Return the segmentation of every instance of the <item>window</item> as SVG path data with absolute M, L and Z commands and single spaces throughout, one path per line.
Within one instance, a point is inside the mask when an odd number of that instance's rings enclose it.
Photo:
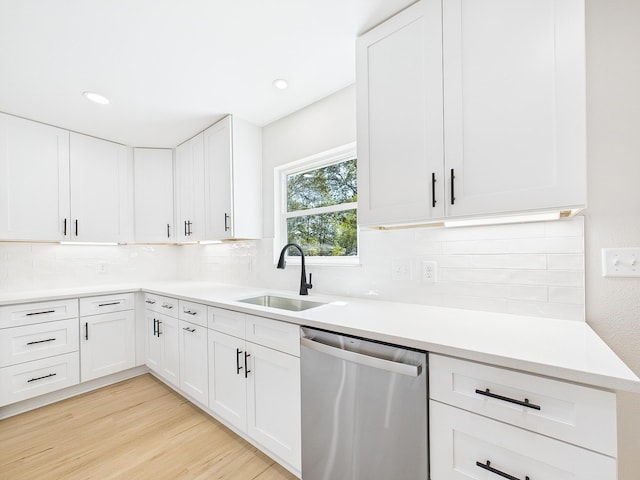
M 278 210 L 275 215 L 277 219 L 275 256 L 279 255 L 280 250 L 287 242 L 300 244 L 311 262 L 326 263 L 357 263 L 358 249 L 357 206 L 357 162 L 354 143 L 350 145 L 314 156 L 276 169 L 277 193 Z M 291 256 L 300 255 L 294 248 L 287 253 Z

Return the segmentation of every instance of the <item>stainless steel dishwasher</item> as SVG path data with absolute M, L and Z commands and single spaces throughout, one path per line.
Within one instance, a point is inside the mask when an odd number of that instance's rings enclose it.
M 302 446 L 302 480 L 428 480 L 428 466 L 427 353 L 304 327 L 302 331 L 301 346 Z

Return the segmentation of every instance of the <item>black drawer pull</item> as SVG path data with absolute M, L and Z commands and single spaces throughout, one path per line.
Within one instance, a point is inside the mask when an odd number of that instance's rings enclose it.
M 167 238 L 170 238 L 170 225 L 168 222 L 167 227 Z
M 169 309 L 173 309 L 173 306 L 165 303 L 165 304 L 162 305 L 163 308 Z
M 67 235 L 67 220 L 65 217 L 63 224 L 63 236 L 66 237 Z
M 89 335 L 88 322 L 85 322 L 85 340 L 87 340 L 89 339 Z
M 197 312 L 194 312 L 190 310 L 186 310 L 185 312 L 184 310 L 184 313 L 190 315 L 194 316 L 197 315 Z
M 57 339 L 55 338 L 48 338 L 50 339 L 36 341 L 32 341 L 27 343 L 26 345 L 31 345 L 43 343 L 54 341 Z
M 191 333 L 193 333 L 197 330 L 194 328 L 185 327 L 182 329 Z
M 114 305 L 118 305 L 122 302 L 119 301 L 118 302 L 114 302 L 99 304 L 98 307 L 110 306 Z
M 156 302 L 157 301 L 148 299 L 144 301 L 146 302 L 144 303 L 150 304 L 152 305 L 156 303 Z
M 26 382 L 29 383 L 40 380 L 52 377 L 58 375 L 55 373 L 51 373 L 49 374 L 44 376 L 33 378 L 32 378 Z
M 537 410 L 541 410 L 541 407 L 538 405 L 530 403 L 528 399 L 526 398 L 522 401 L 503 396 L 491 392 L 488 388 L 483 391 L 476 388 L 475 393 L 481 395 L 522 406 L 533 409 Z
M 49 310 L 47 311 L 35 312 L 27 313 L 26 316 L 30 316 L 37 315 L 46 314 L 55 313 L 55 310 Z
M 431 184 L 432 192 L 432 208 L 435 208 L 437 203 L 435 188 L 436 181 L 436 176 L 435 172 L 432 172 L 432 181 L 431 179 L 432 186 Z
M 157 320 L 157 333 L 158 339 L 162 333 L 160 329 L 160 326 L 162 322 L 159 320 Z
M 454 188 L 455 184 L 455 174 L 454 169 L 451 169 L 450 186 L 450 201 L 451 205 L 454 205 L 456 199 L 455 196 L 455 192 Z
M 155 336 L 157 336 L 158 329 L 157 326 L 157 319 L 154 318 L 153 321 L 154 322 L 153 329 L 154 327 L 153 334 Z
M 238 348 L 236 348 L 236 358 L 237 370 L 237 374 L 240 374 L 240 370 L 244 368 L 240 365 L 240 358 L 239 360 L 240 355 L 242 352 L 242 350 Z
M 247 362 L 247 358 L 252 355 L 246 352 L 244 354 L 244 366 L 245 370 L 244 375 L 245 378 L 248 378 L 248 373 L 250 373 L 252 371 L 248 369 Z
M 228 232 L 230 228 L 229 223 L 230 217 L 226 212 L 224 215 L 224 225 L 225 233 L 227 230 Z
M 509 480 L 522 480 L 519 478 L 511 475 L 494 468 L 490 466 L 490 461 L 487 459 L 486 464 L 476 461 L 476 466 Z M 525 480 L 530 480 L 530 476 L 525 476 Z

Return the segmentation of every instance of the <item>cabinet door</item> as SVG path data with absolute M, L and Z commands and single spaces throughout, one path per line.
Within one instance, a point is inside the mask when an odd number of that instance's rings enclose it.
M 296 469 L 301 469 L 301 426 L 300 359 L 296 357 L 252 343 L 247 342 L 247 349 L 250 354 L 249 372 L 247 388 L 248 434 Z
M 232 188 L 232 134 L 231 117 L 227 116 L 204 132 L 205 174 L 206 228 L 206 239 L 220 239 L 229 238 L 233 235 L 232 215 L 233 211 Z
M 173 184 L 173 152 L 168 149 L 158 149 L 136 148 L 134 152 L 134 217 L 136 242 L 151 243 L 162 243 L 171 242 L 174 235 Z
M 440 2 L 428 0 L 410 7 L 358 39 L 356 45 L 358 172 L 358 224 L 369 225 L 410 222 L 442 216 L 444 212 L 443 143 L 442 50 Z
M 245 433 L 247 428 L 247 409 L 245 367 L 245 341 L 213 330 L 208 330 L 209 383 L 209 408 L 223 419 Z
M 203 405 L 207 405 L 208 401 L 208 389 L 207 336 L 207 328 L 184 321 L 179 321 L 180 357 L 180 389 L 185 393 Z
M 164 345 L 163 340 L 158 333 L 158 313 L 150 310 L 145 310 L 146 328 L 146 333 L 145 331 L 147 349 L 146 354 L 146 365 L 152 370 L 158 374 L 161 374 Z
M 0 113 L 0 239 L 51 241 L 60 241 L 69 237 L 69 132 L 64 130 Z
M 125 311 L 80 318 L 81 326 L 81 381 L 86 381 L 124 370 L 135 366 L 135 326 L 134 311 Z
M 176 224 L 176 241 L 181 242 L 189 242 L 202 240 L 204 232 L 204 147 L 203 135 L 202 133 L 177 147 L 176 152 L 175 178 L 177 219 Z
M 157 334 L 162 342 L 162 360 L 159 373 L 165 380 L 177 387 L 180 385 L 179 366 L 179 342 L 178 319 L 166 315 L 156 314 L 157 322 Z
M 70 138 L 71 151 L 70 158 L 71 200 L 71 226 L 72 240 L 92 242 L 121 242 L 126 241 L 128 214 L 128 152 L 125 146 L 72 132 Z
M 485 0 L 479 1 L 443 0 L 443 44 L 446 172 L 447 176 L 447 215 L 455 216 L 585 205 L 586 184 L 585 61 L 584 5 L 583 0 Z M 454 191 L 450 191 L 452 170 Z
M 511 426 L 437 402 L 430 401 L 430 443 L 431 479 L 436 480 L 481 480 L 505 478 L 563 480 L 575 479 L 586 480 L 613 480 L 617 479 L 615 459 L 550 438 Z M 499 471 L 505 475 L 490 470 L 489 468 Z
M 262 170 L 261 165 L 262 145 L 260 128 L 236 117 L 227 116 L 212 126 L 204 132 L 205 172 L 205 195 L 206 239 L 211 240 L 233 238 L 262 238 Z

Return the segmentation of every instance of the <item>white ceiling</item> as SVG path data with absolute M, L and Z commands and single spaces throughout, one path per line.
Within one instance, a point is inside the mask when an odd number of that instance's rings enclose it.
M 416 0 L 0 0 L 0 111 L 17 115 L 133 146 L 173 147 L 205 128 L 224 114 L 231 113 L 261 126 L 265 125 L 348 85 L 355 81 L 355 38 Z M 99 92 L 111 99 L 111 105 L 100 106 L 87 101 L 81 94 L 87 90 Z M 291 86 L 283 92 L 271 86 L 275 78 L 286 78 Z

